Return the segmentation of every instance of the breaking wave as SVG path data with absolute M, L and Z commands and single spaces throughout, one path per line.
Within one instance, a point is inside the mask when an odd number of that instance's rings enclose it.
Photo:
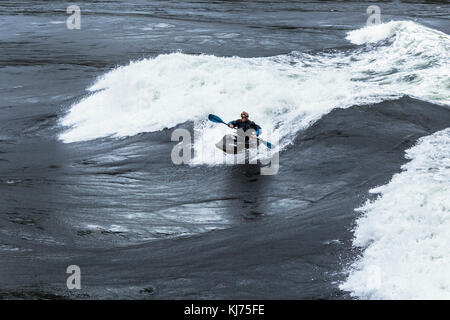
M 263 127 L 263 138 L 279 137 L 281 150 L 291 144 L 297 133 L 336 107 L 343 108 L 377 102 L 406 95 L 439 104 L 450 104 L 449 49 L 449 36 L 443 33 L 410 21 L 396 21 L 348 32 L 347 39 L 356 45 L 364 45 L 351 50 L 312 54 L 296 52 L 287 55 L 259 58 L 219 57 L 208 55 L 191 55 L 180 53 L 167 54 L 132 62 L 126 66 L 119 67 L 103 75 L 88 89 L 92 93 L 72 106 L 60 123 L 67 129 L 59 136 L 61 140 L 67 143 L 106 137 L 123 137 L 170 128 L 187 121 L 203 120 L 196 127 L 198 133 L 194 148 L 202 151 L 201 163 L 214 163 L 214 148 L 210 148 L 229 129 L 204 121 L 208 113 L 218 114 L 226 121 L 235 119 L 244 109 L 250 113 L 252 119 Z

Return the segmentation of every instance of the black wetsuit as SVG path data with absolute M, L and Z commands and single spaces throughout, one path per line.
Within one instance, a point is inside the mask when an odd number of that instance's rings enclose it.
M 245 122 L 240 119 L 236 119 L 238 120 L 231 121 L 227 124 L 230 125 L 231 123 L 234 127 L 232 128 L 244 130 L 242 131 L 245 132 L 250 129 L 254 129 L 256 132 L 257 137 L 261 132 L 261 127 L 254 122 L 249 120 L 245 121 Z M 249 136 L 245 135 L 245 147 L 247 150 L 250 146 L 250 143 Z M 257 144 L 258 147 L 259 145 L 259 140 L 256 140 Z
M 229 125 L 231 124 L 237 129 L 242 129 L 244 132 L 250 129 L 254 129 L 256 131 L 256 135 L 259 136 L 261 132 L 261 127 L 254 122 L 249 120 L 248 120 L 245 122 L 240 119 L 236 119 L 238 120 L 231 121 L 227 124 Z

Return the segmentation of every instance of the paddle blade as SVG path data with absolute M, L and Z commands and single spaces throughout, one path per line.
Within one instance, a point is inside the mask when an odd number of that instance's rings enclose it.
M 215 115 L 211 114 L 209 114 L 208 119 L 213 122 L 218 123 L 225 123 L 221 118 Z
M 271 149 L 272 148 L 272 144 L 271 143 L 260 138 L 259 139 L 260 141 L 266 145 L 268 149 Z

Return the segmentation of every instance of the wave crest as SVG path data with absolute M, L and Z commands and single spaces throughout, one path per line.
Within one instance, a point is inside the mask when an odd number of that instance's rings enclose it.
M 59 136 L 65 142 L 89 140 L 108 136 L 122 137 L 169 128 L 186 121 L 205 119 L 208 113 L 218 114 L 226 121 L 236 118 L 244 108 L 249 112 L 252 119 L 263 127 L 263 133 L 272 132 L 281 138 L 280 147 L 284 148 L 292 142 L 299 130 L 303 129 L 336 107 L 346 108 L 355 105 L 369 104 L 406 95 L 435 103 L 450 104 L 450 77 L 448 73 L 449 36 L 416 23 L 403 21 L 390 23 L 349 32 L 349 39 L 354 42 L 365 42 L 390 36 L 396 37 L 393 42 L 343 52 L 311 54 L 299 53 L 263 58 L 218 57 L 210 55 L 190 55 L 179 53 L 160 55 L 154 58 L 131 62 L 129 65 L 117 68 L 100 77 L 90 89 L 91 94 L 72 106 L 60 124 L 69 128 Z M 205 144 L 211 146 L 221 138 L 226 128 L 207 123 L 197 128 L 203 144 L 194 146 L 199 150 Z M 203 157 L 203 162 L 215 163 L 212 154 Z M 384 36 L 372 36 L 378 32 Z
M 365 214 L 357 220 L 354 245 L 366 248 L 361 258 L 352 265 L 353 270 L 345 283 L 341 285 L 341 289 L 351 291 L 354 296 L 370 299 L 450 299 L 450 279 L 447 274 L 450 267 L 450 251 L 448 247 L 450 240 L 450 199 L 449 195 L 450 185 L 450 129 L 446 129 L 430 136 L 420 139 L 417 145 L 407 151 L 406 157 L 412 160 L 402 167 L 403 172 L 394 176 L 388 184 L 371 190 L 370 193 L 379 193 L 380 197 L 376 201 L 368 202 L 358 210 Z M 373 274 L 375 267 L 378 272 L 379 280 L 377 286 L 367 281 Z

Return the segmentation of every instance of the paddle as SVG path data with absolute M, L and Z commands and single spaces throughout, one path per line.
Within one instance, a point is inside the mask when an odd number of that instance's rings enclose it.
M 209 114 L 208 119 L 213 122 L 218 123 L 222 123 L 227 125 L 229 124 L 227 124 L 219 117 L 215 115 L 211 114 Z
M 224 122 L 221 118 L 215 115 L 211 114 L 209 114 L 208 117 L 209 120 L 216 123 L 222 123 L 228 126 L 228 124 Z M 260 138 L 256 138 L 260 141 L 266 145 L 268 149 L 272 148 L 272 144 L 271 143 Z

